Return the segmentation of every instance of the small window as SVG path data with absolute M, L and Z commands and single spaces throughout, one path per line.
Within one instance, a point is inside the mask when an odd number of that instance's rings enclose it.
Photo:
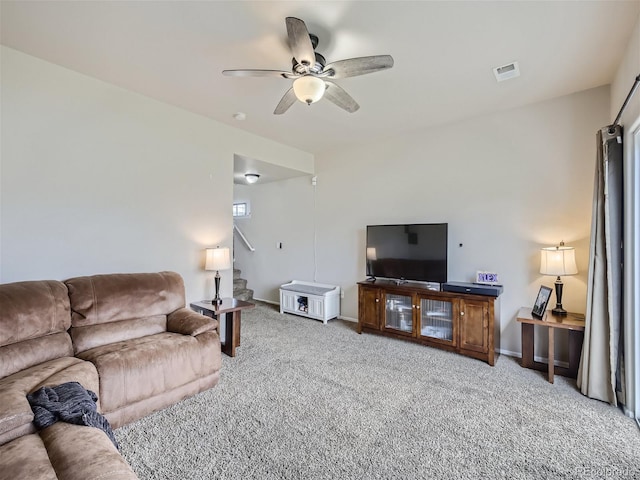
M 234 203 L 233 206 L 233 217 L 241 217 L 248 216 L 248 214 L 247 203 Z

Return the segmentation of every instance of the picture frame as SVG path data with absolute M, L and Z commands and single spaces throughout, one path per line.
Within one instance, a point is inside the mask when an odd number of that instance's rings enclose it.
M 532 316 L 537 318 L 542 319 L 546 310 L 552 291 L 553 290 L 545 285 L 541 286 L 532 309 Z

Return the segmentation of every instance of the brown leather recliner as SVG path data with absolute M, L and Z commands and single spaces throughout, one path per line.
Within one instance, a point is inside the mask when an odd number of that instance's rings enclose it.
M 116 274 L 73 278 L 64 283 L 55 281 L 20 282 L 0 285 L 0 480 L 18 479 L 41 480 L 133 479 L 137 478 L 106 435 L 98 429 L 58 422 L 36 434 L 31 409 L 25 396 L 41 387 L 76 381 L 99 395 L 98 409 L 115 428 L 218 384 L 221 354 L 216 321 L 186 309 L 184 285 L 181 276 L 171 271 L 151 274 Z
M 98 370 L 100 381 L 100 400 L 103 413 L 114 429 L 218 384 L 221 363 L 220 339 L 216 331 L 217 322 L 185 308 L 185 289 L 181 276 L 173 272 L 155 273 L 98 275 L 68 279 L 65 283 L 68 288 L 71 308 L 71 334 L 75 355 L 94 364 Z
M 32 421 L 34 416 L 25 395 L 43 386 L 53 386 L 70 381 L 78 381 L 86 388 L 97 393 L 99 388 L 98 373 L 92 363 L 74 357 L 71 339 L 67 331 L 71 324 L 70 308 L 67 287 L 60 281 L 28 281 L 0 285 L 0 445 L 23 435 L 36 432 Z
M 124 480 L 137 478 L 106 435 L 96 428 L 57 423 L 36 434 L 32 421 L 34 417 L 26 395 L 43 386 L 54 386 L 71 381 L 80 382 L 86 389 L 99 392 L 98 372 L 93 364 L 74 357 L 71 339 L 67 331 L 71 323 L 70 308 L 67 287 L 60 281 L 31 281 L 0 285 L 0 480 L 83 480 L 100 478 Z

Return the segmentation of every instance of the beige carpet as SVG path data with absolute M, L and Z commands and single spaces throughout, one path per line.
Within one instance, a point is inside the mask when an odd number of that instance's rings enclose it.
M 447 352 L 374 335 L 357 335 L 354 323 L 332 320 L 327 324 L 291 315 L 280 315 L 273 306 L 263 304 L 243 314 L 242 343 L 235 358 L 224 357 L 221 382 L 217 387 L 116 431 L 123 455 L 142 479 L 522 479 L 640 478 L 640 433 L 635 422 L 610 405 L 583 397 L 575 388 L 574 382 L 557 376 L 555 385 L 549 384 L 542 373 L 521 368 L 515 360 L 501 355 L 495 367 Z

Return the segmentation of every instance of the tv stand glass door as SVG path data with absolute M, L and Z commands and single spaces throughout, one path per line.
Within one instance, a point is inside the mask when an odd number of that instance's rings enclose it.
M 385 296 L 384 328 L 398 333 L 402 333 L 412 335 L 413 331 L 413 300 L 411 295 L 403 295 L 388 293 Z
M 429 296 L 420 295 L 420 311 L 418 328 L 418 332 L 420 336 L 434 342 L 452 346 L 456 345 L 457 332 L 456 324 L 453 320 L 456 314 L 454 301 L 432 298 L 427 297 Z

